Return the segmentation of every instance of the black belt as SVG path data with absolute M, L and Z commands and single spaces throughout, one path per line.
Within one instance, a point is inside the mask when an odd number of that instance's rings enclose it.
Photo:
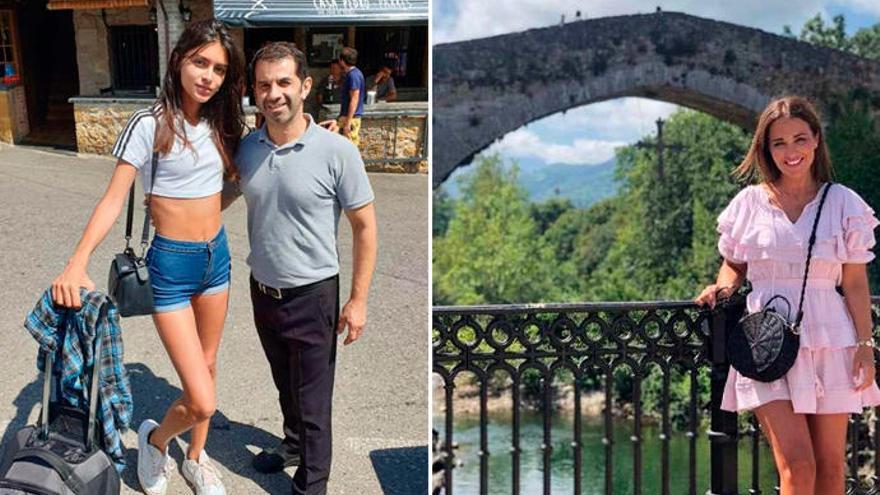
M 257 290 L 263 294 L 278 300 L 284 299 L 293 296 L 300 295 L 309 291 L 324 283 L 338 278 L 338 274 L 328 277 L 328 278 L 300 286 L 288 288 L 276 288 L 268 286 L 259 282 L 251 275 L 251 280 Z

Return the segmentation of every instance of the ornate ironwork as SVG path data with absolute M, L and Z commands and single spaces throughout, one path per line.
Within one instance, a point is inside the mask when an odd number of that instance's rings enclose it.
M 433 372 L 442 379 L 444 390 L 443 450 L 445 494 L 453 493 L 455 379 L 463 373 L 473 373 L 479 388 L 480 439 L 478 452 L 480 493 L 488 493 L 488 411 L 489 390 L 500 382 L 510 391 L 512 419 L 510 492 L 521 493 L 521 414 L 524 382 L 538 378 L 543 425 L 543 492 L 550 494 L 551 482 L 553 380 L 563 374 L 574 395 L 574 414 L 571 444 L 574 474 L 573 489 L 575 494 L 583 492 L 582 405 L 585 383 L 604 392 L 604 418 L 605 494 L 613 493 L 614 452 L 626 440 L 614 438 L 614 379 L 622 373 L 632 380 L 632 434 L 627 443 L 632 452 L 632 487 L 635 494 L 643 493 L 642 384 L 654 368 L 661 374 L 660 411 L 651 411 L 660 427 L 661 494 L 670 494 L 670 440 L 674 432 L 670 415 L 670 378 L 675 373 L 689 378 L 690 386 L 686 417 L 679 429 L 688 439 L 687 493 L 696 494 L 700 416 L 707 413 L 711 423 L 705 434 L 710 444 L 710 465 L 700 464 L 699 469 L 710 468 L 710 494 L 738 494 L 737 442 L 741 436 L 750 440 L 752 459 L 748 493 L 761 494 L 759 474 L 759 430 L 754 420 L 745 431 L 738 431 L 737 414 L 720 411 L 719 406 L 728 368 L 725 355 L 725 326 L 732 317 L 724 312 L 706 313 L 689 301 L 658 302 L 503 305 L 433 308 Z M 860 494 L 878 493 L 880 436 L 875 409 L 869 422 L 855 414 L 850 428 L 847 493 Z M 698 373 L 709 371 L 712 390 L 710 404 L 698 404 Z

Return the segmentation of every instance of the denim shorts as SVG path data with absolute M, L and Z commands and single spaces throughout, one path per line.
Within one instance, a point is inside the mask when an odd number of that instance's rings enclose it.
M 203 242 L 174 240 L 155 234 L 146 256 L 152 287 L 154 302 L 154 312 L 159 313 L 172 311 L 184 308 L 190 305 L 190 298 L 197 295 L 206 295 L 220 293 L 229 288 L 231 262 L 225 230 L 222 226 L 219 232 L 211 241 Z

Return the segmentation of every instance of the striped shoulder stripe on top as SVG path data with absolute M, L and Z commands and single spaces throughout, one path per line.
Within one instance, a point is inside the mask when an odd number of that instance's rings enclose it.
M 121 157 L 127 147 L 135 128 L 142 119 L 153 115 L 151 109 L 142 109 L 134 113 L 126 126 L 120 134 L 112 151 L 112 156 Z

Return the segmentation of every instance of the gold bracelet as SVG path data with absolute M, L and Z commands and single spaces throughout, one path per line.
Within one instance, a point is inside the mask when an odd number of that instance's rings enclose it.
M 862 347 L 867 347 L 872 348 L 876 347 L 876 344 L 873 338 L 873 337 L 860 341 L 857 342 L 857 346 Z

